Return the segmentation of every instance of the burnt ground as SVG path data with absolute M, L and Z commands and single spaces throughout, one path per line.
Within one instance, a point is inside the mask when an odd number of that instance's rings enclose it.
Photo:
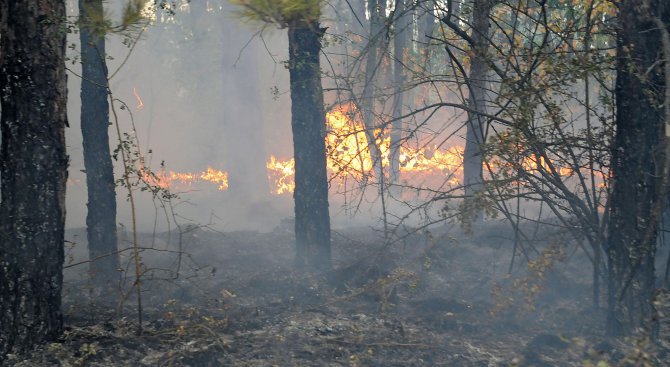
M 137 336 L 136 293 L 129 287 L 134 280 L 125 279 L 125 298 L 114 294 L 114 300 L 106 304 L 104 295 L 92 295 L 86 282 L 86 264 L 72 266 L 85 256 L 84 230 L 70 231 L 64 300 L 66 331 L 61 340 L 38 349 L 31 357 L 15 357 L 9 364 L 20 366 L 439 366 L 561 366 L 670 365 L 663 344 L 650 343 L 643 333 L 625 340 L 604 337 L 604 310 L 591 306 L 590 265 L 575 245 L 562 242 L 567 236 L 557 231 L 518 248 L 512 272 L 508 274 L 514 240 L 505 226 L 493 223 L 471 235 L 445 227 L 428 232 L 410 233 L 386 247 L 382 235 L 369 228 L 349 229 L 333 233 L 334 271 L 316 274 L 297 273 L 292 266 L 292 235 L 289 224 L 267 233 L 246 231 L 222 233 L 202 228 L 188 228 L 180 237 L 177 233 L 140 237 L 140 246 L 156 248 L 142 252 L 145 275 L 142 283 L 143 333 Z

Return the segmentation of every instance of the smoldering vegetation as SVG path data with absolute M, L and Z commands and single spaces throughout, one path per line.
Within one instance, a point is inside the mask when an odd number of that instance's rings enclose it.
M 126 295 L 115 313 L 87 291 L 86 271 L 79 266 L 66 269 L 65 305 L 68 328 L 62 342 L 17 365 L 28 366 L 78 362 L 92 366 L 125 365 L 172 365 L 195 366 L 219 365 L 364 366 L 442 366 L 514 365 L 537 366 L 582 365 L 606 361 L 612 364 L 643 357 L 656 365 L 663 365 L 667 352 L 656 349 L 655 356 L 640 356 L 648 342 L 603 337 L 603 311 L 592 307 L 589 262 L 575 244 L 563 241 L 563 231 L 541 227 L 532 245 L 519 250 L 517 262 L 510 268 L 514 234 L 507 225 L 492 220 L 474 234 L 465 233 L 457 227 L 445 226 L 417 232 L 408 227 L 395 245 L 385 244 L 383 235 L 363 226 L 333 233 L 334 271 L 308 275 L 294 270 L 292 252 L 294 238 L 290 227 L 280 225 L 268 232 L 242 231 L 221 233 L 198 227 L 183 233 L 142 234 L 140 244 L 162 250 L 142 252 L 145 275 L 142 282 L 145 326 L 142 337 L 134 335 L 134 309 L 138 306 L 132 295 L 133 272 L 122 272 Z M 67 236 L 77 241 L 69 253 L 69 262 L 86 261 L 82 230 L 70 230 Z M 537 261 L 536 266 L 526 266 L 524 250 Z
M 458 108 L 421 113 L 409 108 L 403 143 L 424 153 L 404 162 L 405 176 L 380 200 L 379 185 L 367 176 L 352 174 L 330 180 L 333 270 L 305 274 L 296 270 L 292 193 L 278 194 L 266 167 L 271 155 L 287 164 L 292 154 L 285 33 L 267 31 L 262 33 L 230 16 L 228 3 L 212 1 L 198 14 L 192 9 L 147 28 L 131 50 L 122 38 L 108 37 L 109 70 L 120 70 L 110 81 L 110 89 L 124 105 L 116 121 L 136 144 L 144 163 L 164 180 L 153 179 L 157 192 L 139 190 L 133 219 L 124 186 L 117 186 L 120 258 L 119 280 L 107 295 L 91 286 L 85 228 L 86 192 L 77 120 L 79 113 L 77 98 L 70 98 L 69 113 L 73 127 L 67 131 L 70 168 L 63 305 L 67 330 L 59 342 L 40 348 L 32 357 L 12 361 L 17 366 L 73 365 L 78 366 L 560 366 L 668 365 L 668 294 L 658 293 L 658 338 L 653 342 L 647 329 L 627 338 L 605 337 L 604 285 L 593 300 L 593 254 L 584 225 L 555 190 L 529 195 L 514 166 L 501 195 L 502 206 L 484 203 L 501 213 L 472 221 L 449 180 L 462 173 L 450 159 L 462 165 L 463 151 L 446 149 L 464 145 L 464 111 Z M 329 43 L 323 57 L 349 72 L 354 91 L 361 93 L 366 49 L 345 39 L 364 39 L 353 20 L 341 25 L 334 20 L 348 9 L 342 3 L 328 9 Z M 669 247 L 663 234 L 656 256 L 659 289 L 668 269 Z M 537 156 L 527 152 L 513 152 L 527 171 L 548 170 Z M 354 98 L 326 92 L 329 113 L 343 112 Z M 444 90 L 426 92 L 435 101 L 464 104 L 455 88 Z M 384 94 L 389 83 L 380 88 L 378 118 L 389 118 L 390 94 Z M 202 177 L 210 169 L 228 174 L 226 190 Z M 590 179 L 598 198 L 607 188 L 592 170 Z M 436 164 L 440 183 L 420 166 L 446 156 Z M 580 115 L 565 130 L 583 131 L 587 124 Z M 410 94 L 408 105 L 427 105 L 432 99 Z M 340 79 L 323 77 L 326 89 L 344 88 Z M 139 302 L 142 306 L 142 335 L 136 335 Z M 582 100 L 587 95 L 575 85 L 568 90 Z M 576 187 L 578 180 L 571 174 L 563 186 Z M 69 77 L 70 91 L 79 90 L 77 78 Z M 603 202 L 592 208 L 601 221 Z M 77 70 L 75 45 L 71 69 Z M 117 160 L 115 175 L 120 178 L 122 168 Z M 550 201 L 560 216 L 546 209 Z M 346 52 L 357 56 L 337 58 Z M 133 233 L 133 220 L 140 231 Z

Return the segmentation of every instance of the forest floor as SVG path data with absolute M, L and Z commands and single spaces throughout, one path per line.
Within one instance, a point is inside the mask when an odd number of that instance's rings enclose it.
M 640 365 L 659 366 L 670 365 L 667 348 L 648 341 L 644 333 L 623 340 L 604 337 L 604 310 L 592 307 L 590 265 L 579 249 L 561 242 L 565 234 L 555 233 L 517 247 L 515 263 L 509 272 L 514 243 L 512 234 L 500 224 L 488 224 L 473 235 L 448 227 L 430 232 L 408 233 L 403 239 L 385 247 L 383 235 L 366 227 L 333 232 L 333 272 L 307 275 L 293 270 L 293 235 L 289 223 L 266 233 L 250 231 L 223 233 L 201 228 L 182 233 L 180 246 L 168 243 L 178 242 L 178 234 L 142 235 L 141 246 L 162 248 L 142 253 L 146 274 L 142 283 L 143 319 L 141 336 L 137 332 L 135 291 L 129 289 L 120 314 L 100 303 L 101 296 L 91 296 L 86 287 L 85 265 L 66 268 L 66 286 L 64 292 L 65 334 L 58 342 L 39 348 L 31 357 L 15 358 L 11 363 L 17 366 L 450 366 L 595 366 Z M 67 263 L 74 264 L 85 254 L 80 243 L 69 249 Z M 85 240 L 85 231 L 68 231 L 68 238 L 75 243 Z

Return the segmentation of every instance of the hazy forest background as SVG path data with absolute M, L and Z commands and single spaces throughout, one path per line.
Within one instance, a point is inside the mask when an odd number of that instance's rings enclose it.
M 114 365 L 221 366 L 659 366 L 668 365 L 670 346 L 670 214 L 667 195 L 670 169 L 670 2 L 659 0 L 134 0 L 116 2 L 96 0 L 0 0 L 0 160 L 0 366 L 110 366 Z

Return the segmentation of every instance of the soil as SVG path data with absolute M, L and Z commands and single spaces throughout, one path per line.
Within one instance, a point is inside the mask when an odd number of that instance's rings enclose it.
M 488 223 L 473 235 L 448 227 L 424 231 L 405 230 L 390 241 L 371 228 L 351 228 L 333 233 L 334 270 L 317 273 L 297 272 L 293 267 L 293 236 L 290 226 L 281 225 L 270 232 L 243 231 L 223 233 L 203 228 L 188 228 L 181 234 L 140 235 L 140 246 L 150 248 L 142 252 L 144 274 L 142 280 L 142 331 L 138 336 L 137 304 L 131 260 L 124 251 L 124 291 L 94 294 L 86 284 L 86 264 L 72 265 L 85 258 L 84 230 L 70 230 L 64 301 L 66 331 L 60 340 L 39 348 L 32 356 L 13 356 L 10 366 L 487 366 L 564 366 L 667 365 L 667 343 L 651 343 L 644 332 L 626 339 L 604 337 L 604 310 L 592 306 L 589 262 L 573 244 L 560 242 L 567 236 L 549 231 L 535 242 L 517 247 L 514 263 L 509 271 L 514 246 L 513 235 L 502 224 Z M 527 259 L 540 265 L 530 268 Z

